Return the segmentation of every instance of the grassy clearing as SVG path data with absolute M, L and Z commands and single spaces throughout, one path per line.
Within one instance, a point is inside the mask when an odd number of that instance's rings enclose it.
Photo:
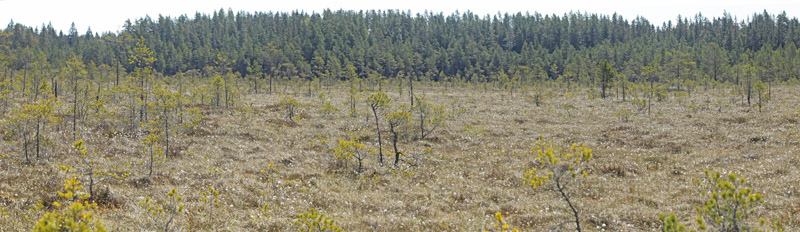
M 313 208 L 331 218 L 346 231 L 473 231 L 494 228 L 496 212 L 501 212 L 506 223 L 523 231 L 543 231 L 570 219 L 571 214 L 555 192 L 534 192 L 521 181 L 526 170 L 534 166 L 535 156 L 527 153 L 541 135 L 564 147 L 581 142 L 593 150 L 594 157 L 588 177 L 570 190 L 582 216 L 581 224 L 588 230 L 629 231 L 649 231 L 661 228 L 658 213 L 677 213 L 679 220 L 691 224 L 695 207 L 704 201 L 693 180 L 703 177 L 703 169 L 732 172 L 748 180 L 751 188 L 764 194 L 764 202 L 755 208 L 756 216 L 782 220 L 788 228 L 800 228 L 800 170 L 800 135 L 797 112 L 800 99 L 798 87 L 772 87 L 772 101 L 762 110 L 732 102 L 725 90 L 697 90 L 690 95 L 653 103 L 651 116 L 621 99 L 589 99 L 585 89 L 552 91 L 535 100 L 533 94 L 517 93 L 512 97 L 505 93 L 464 88 L 421 87 L 415 86 L 416 95 L 425 95 L 430 103 L 448 107 L 450 114 L 446 124 L 423 139 L 412 139 L 418 133 L 413 120 L 398 144 L 405 160 L 395 169 L 388 127 L 382 119 L 385 165 L 380 167 L 377 154 L 369 154 L 363 161 L 364 170 L 358 175 L 350 162 L 345 169 L 332 152 L 338 139 L 351 139 L 357 133 L 361 142 L 374 151 L 378 147 L 373 115 L 364 100 L 371 92 L 360 93 L 356 117 L 349 116 L 350 93 L 345 88 L 324 90 L 326 98 L 339 111 L 323 110 L 325 103 L 300 91 L 292 96 L 299 104 L 290 119 L 280 103 L 285 94 L 245 94 L 236 108 L 202 108 L 204 115 L 195 129 L 181 131 L 169 148 L 174 156 L 154 168 L 153 178 L 147 178 L 147 158 L 141 151 L 140 135 L 100 123 L 86 124 L 80 135 L 89 151 L 130 172 L 130 177 L 98 185 L 101 199 L 96 216 L 113 231 L 135 231 L 156 229 L 142 204 L 147 197 L 160 204 L 168 203 L 170 189 L 176 189 L 186 208 L 176 216 L 172 228 L 180 230 L 281 231 L 296 230 L 295 217 Z M 67 175 L 58 169 L 59 164 L 79 167 L 83 161 L 71 147 L 70 122 L 60 122 L 56 130 L 46 132 L 56 146 L 44 153 L 44 158 L 25 166 L 18 146 L 5 143 L 0 151 L 11 154 L 0 161 L 0 231 L 28 231 L 42 214 L 29 210 L 41 199 L 45 210 L 52 209 Z M 393 85 L 387 92 L 392 101 L 385 113 L 408 101 L 408 93 L 400 94 Z M 209 186 L 219 193 L 211 198 Z

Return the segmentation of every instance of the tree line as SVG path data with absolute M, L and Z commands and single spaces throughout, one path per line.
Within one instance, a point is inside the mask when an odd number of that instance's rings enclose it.
M 501 14 L 481 16 L 470 12 L 445 14 L 428 12 L 413 14 L 409 11 L 374 11 L 326 10 L 320 13 L 292 12 L 227 12 L 222 9 L 211 14 L 182 15 L 174 18 L 169 16 L 147 17 L 126 21 L 122 30 L 116 33 L 106 32 L 100 34 L 90 29 L 81 35 L 74 26 L 67 32 L 57 31 L 50 25 L 31 27 L 11 22 L 0 33 L 0 65 L 5 76 L 65 66 L 70 57 L 76 56 L 90 67 L 106 70 L 106 74 L 118 76 L 133 72 L 137 66 L 129 61 L 140 38 L 154 53 L 153 71 L 166 76 L 189 70 L 197 70 L 208 73 L 221 57 L 229 63 L 223 64 L 241 76 L 317 79 L 387 78 L 410 77 L 419 80 L 481 82 L 501 81 L 503 74 L 521 80 L 555 80 L 559 78 L 594 83 L 598 61 L 605 60 L 616 70 L 632 81 L 653 73 L 661 83 L 674 78 L 679 80 L 737 82 L 742 65 L 753 66 L 763 80 L 787 80 L 800 77 L 800 23 L 797 18 L 788 18 L 785 12 L 773 16 L 765 11 L 742 20 L 728 14 L 710 19 L 698 14 L 692 18 L 678 16 L 675 20 L 657 26 L 641 16 L 630 20 L 616 14 L 607 15 L 572 12 L 561 16 L 532 13 Z M 656 72 L 647 73 L 648 66 Z

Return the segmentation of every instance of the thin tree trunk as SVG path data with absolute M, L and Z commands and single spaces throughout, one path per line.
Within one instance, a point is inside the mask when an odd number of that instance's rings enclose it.
M 33 81 L 32 85 L 34 94 L 34 100 L 35 102 L 38 98 L 39 90 L 38 80 L 38 76 L 34 74 L 33 77 Z
M 747 83 L 747 98 L 748 106 L 751 105 L 751 82 L 750 78 L 748 78 Z
M 23 144 L 23 148 L 26 161 L 26 163 L 30 163 L 28 151 L 28 140 L 27 136 L 28 134 L 26 131 L 23 135 L 24 139 Z
M 216 91 L 217 89 L 216 94 L 216 107 L 219 107 L 220 105 L 220 86 L 217 86 Z
M 22 97 L 24 98 L 26 94 L 25 93 L 27 78 L 26 79 L 27 73 L 27 67 L 23 69 L 23 77 L 21 93 L 22 93 Z M 27 66 L 27 63 L 26 65 Z
M 77 93 L 78 89 L 77 84 L 77 78 L 74 79 L 73 96 L 73 113 L 72 117 L 73 135 L 72 141 L 76 141 L 76 133 L 77 129 L 76 127 L 77 107 Z
M 771 100 L 771 81 L 768 81 L 768 95 L 770 98 Z
M 165 155 L 167 157 L 169 157 L 169 115 L 167 109 L 167 107 L 164 107 L 164 109 L 163 113 L 165 117 L 165 138 L 166 138 L 165 142 L 166 146 Z
M 420 139 L 424 139 L 425 135 L 424 128 L 424 118 L 422 113 L 420 113 Z
M 149 172 L 148 177 L 150 177 L 152 176 L 154 161 L 154 155 L 152 145 L 153 147 L 152 143 L 149 148 L 150 152 L 150 157 Z
M 649 117 L 651 114 L 651 110 L 652 100 L 654 93 L 653 79 L 651 76 L 650 83 L 650 92 L 648 100 L 648 107 L 647 112 Z
M 393 134 L 393 146 L 395 154 L 395 158 L 394 165 L 396 167 L 399 165 L 400 153 L 398 150 L 397 145 L 398 137 L 398 133 L 394 130 L 394 126 L 391 126 L 391 130 Z
M 227 80 L 225 83 L 225 97 L 225 107 L 227 108 L 229 107 L 228 103 L 229 101 L 229 92 L 228 94 L 229 88 L 229 81 L 231 80 Z
M 83 128 L 86 128 L 86 123 L 88 115 L 88 104 L 86 104 L 88 101 L 88 96 L 89 84 L 87 83 L 84 93 L 84 98 L 82 102 L 83 102 L 81 109 L 81 117 Z M 83 130 L 82 128 L 81 135 Z
M 358 173 L 361 173 L 362 171 L 362 162 L 363 158 L 360 155 L 357 157 L 358 161 Z
M 36 145 L 35 143 L 36 149 L 36 159 L 38 160 L 40 157 L 40 120 L 42 119 L 38 118 L 37 117 L 36 130 Z
M 51 80 L 53 87 L 53 93 L 56 98 L 58 98 L 58 82 L 57 82 L 55 77 L 53 77 L 52 82 Z
M 378 136 L 379 150 L 379 162 L 381 166 L 383 166 L 383 162 L 382 145 L 382 141 L 381 136 L 379 123 L 376 109 L 373 106 L 373 111 L 375 119 L 376 124 L 376 128 Z
M 94 184 L 93 175 L 94 168 L 92 167 L 90 167 L 89 172 L 89 197 L 93 199 L 95 199 L 95 195 L 93 193 L 93 188 Z
M 626 101 L 626 83 L 623 82 L 622 85 L 622 93 L 623 101 Z
M 409 77 L 409 81 L 410 93 L 410 104 L 412 108 L 414 105 L 414 100 L 413 83 L 413 78 L 412 80 L 410 75 Z
M 569 198 L 564 191 L 564 187 L 560 185 L 560 181 L 555 181 L 555 182 L 557 186 L 557 190 L 565 201 L 566 201 L 571 210 L 573 214 L 576 225 L 576 231 L 580 232 L 581 230 L 579 215 L 576 208 L 574 206 L 569 199 Z
M 145 118 L 144 113 L 146 110 L 146 106 L 145 99 L 146 99 L 145 95 L 146 91 L 145 86 L 145 77 L 142 76 L 141 79 L 140 84 L 141 90 L 140 96 L 140 100 L 142 103 L 141 107 L 140 105 L 139 120 L 140 122 L 144 122 Z
M 116 69 L 116 73 L 115 86 L 118 86 L 119 84 L 120 70 L 120 66 L 119 62 L 117 62 Z

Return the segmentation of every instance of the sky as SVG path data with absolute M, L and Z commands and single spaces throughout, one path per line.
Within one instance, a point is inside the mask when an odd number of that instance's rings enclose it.
M 643 16 L 653 24 L 660 25 L 668 20 L 675 21 L 678 15 L 694 17 L 698 12 L 709 18 L 722 16 L 726 11 L 741 20 L 746 19 L 754 13 L 760 13 L 766 10 L 772 15 L 785 11 L 790 18 L 798 17 L 800 13 L 800 0 L 661 0 L 660 1 L 634 0 L 621 1 L 617 0 L 515 0 L 449 1 L 415 0 L 397 0 L 393 1 L 369 0 L 234 0 L 221 1 L 201 0 L 188 1 L 182 0 L 145 0 L 129 1 L 107 0 L 0 0 L 0 29 L 12 21 L 34 27 L 51 23 L 55 29 L 67 32 L 73 22 L 81 35 L 90 27 L 93 32 L 119 32 L 126 19 L 136 19 L 149 15 L 155 19 L 159 15 L 176 17 L 185 13 L 192 18 L 196 12 L 211 13 L 220 9 L 251 12 L 287 12 L 297 10 L 308 12 L 320 12 L 325 9 L 363 10 L 382 9 L 396 9 L 415 13 L 431 12 L 449 14 L 457 11 L 462 12 L 471 11 L 480 15 L 523 12 L 563 15 L 568 12 L 582 12 L 608 14 L 618 13 L 630 21 L 637 16 Z

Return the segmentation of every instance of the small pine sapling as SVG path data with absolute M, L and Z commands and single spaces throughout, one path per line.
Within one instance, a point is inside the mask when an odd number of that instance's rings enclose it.
M 209 185 L 207 193 L 206 191 L 201 192 L 202 198 L 201 196 L 200 201 L 206 203 L 207 205 L 207 210 L 209 213 L 213 213 L 213 210 L 220 207 L 220 194 L 216 189 Z
M 58 210 L 64 207 L 63 210 L 50 212 L 46 212 L 38 221 L 34 226 L 33 231 L 44 231 L 48 232 L 69 231 L 81 231 L 102 232 L 106 231 L 100 219 L 96 218 L 93 211 L 97 207 L 97 203 L 90 203 L 85 200 L 89 198 L 89 195 L 80 190 L 84 188 L 79 180 L 77 180 L 76 175 L 72 175 L 71 178 L 65 179 L 64 190 L 57 192 L 60 197 L 67 202 L 71 202 L 67 208 L 57 201 L 52 203 Z M 35 211 L 42 211 L 44 208 L 40 201 L 35 207 Z
M 176 217 L 184 210 L 184 206 L 182 203 L 183 197 L 178 194 L 174 188 L 166 194 L 168 199 L 160 204 L 147 197 L 145 199 L 140 205 L 147 211 L 147 214 L 155 228 L 159 231 L 171 231 L 170 227 L 174 223 Z
M 294 223 L 300 227 L 298 231 L 305 232 L 335 232 L 342 231 L 342 228 L 336 225 L 336 221 L 323 213 L 318 211 L 314 208 L 310 208 L 310 209 L 303 213 L 295 215 L 295 219 Z
M 297 109 L 300 105 L 297 100 L 291 97 L 287 96 L 286 96 L 281 99 L 280 103 L 286 110 L 286 116 L 288 120 L 295 120 L 296 115 L 296 111 Z
M 151 109 L 159 113 L 160 113 L 158 122 L 162 123 L 162 127 L 164 128 L 165 146 L 164 152 L 166 157 L 169 157 L 170 133 L 170 127 L 172 115 L 175 110 L 177 110 L 178 103 L 180 100 L 180 94 L 176 92 L 171 92 L 168 88 L 165 83 L 159 83 L 154 90 L 154 94 L 156 99 L 152 105 L 151 104 Z
M 665 215 L 661 214 L 658 216 L 660 221 L 664 224 L 661 230 L 663 232 L 687 232 L 686 225 L 683 224 L 679 222 L 674 213 L 673 214 Z
M 82 83 L 78 80 L 87 75 L 87 72 L 85 68 L 85 65 L 82 60 L 77 57 L 73 55 L 67 62 L 66 66 L 67 74 L 72 81 L 73 89 L 72 115 L 72 123 L 73 141 L 76 141 L 77 128 L 78 104 L 79 104 L 78 97 L 79 85 Z
M 193 108 L 186 108 L 184 111 L 180 112 L 181 118 L 183 118 L 180 128 L 185 131 L 188 130 L 194 129 L 198 126 L 200 122 L 203 117 L 203 115 L 199 108 L 195 107 L 191 107 Z
M 208 186 L 207 191 L 202 191 L 200 196 L 198 200 L 201 204 L 196 210 L 199 215 L 203 217 L 202 221 L 208 222 L 208 226 L 211 226 L 212 230 L 219 230 L 219 220 L 225 218 L 221 216 L 223 216 L 225 212 L 221 210 L 224 205 L 221 199 L 221 193 L 212 186 Z
M 143 146 L 143 154 L 149 159 L 148 170 L 149 168 L 148 177 L 152 177 L 154 165 L 164 162 L 166 162 L 166 158 L 162 159 L 163 151 L 160 145 L 160 131 L 155 121 L 151 120 L 150 122 L 141 126 L 146 129 L 144 130 L 149 132 L 145 138 L 143 138 L 141 142 Z
M 101 220 L 94 215 L 93 210 L 97 205 L 93 203 L 81 203 L 75 202 L 62 211 L 48 212 L 35 224 L 33 231 L 50 232 L 70 231 L 93 232 L 103 232 L 107 231 L 103 225 Z
M 7 216 L 10 215 L 10 214 L 5 206 L 1 207 L 0 208 L 0 222 L 6 223 L 6 221 L 5 221 Z
M 768 223 L 766 219 L 760 218 L 757 226 L 750 220 L 750 216 L 754 213 L 755 206 L 763 201 L 763 196 L 750 188 L 746 187 L 747 183 L 745 179 L 738 177 L 733 173 L 724 175 L 719 172 L 713 172 L 706 170 L 704 172 L 704 179 L 695 181 L 705 199 L 703 201 L 703 205 L 697 206 L 696 210 L 698 215 L 695 220 L 698 227 L 698 231 L 774 231 L 781 232 L 786 230 L 780 220 L 773 223 Z M 675 217 L 675 214 L 665 215 L 661 214 L 659 217 L 663 224 L 662 230 L 670 232 L 686 231 L 686 225 L 679 223 Z
M 224 78 L 220 75 L 218 75 L 211 79 L 210 80 L 210 84 L 211 90 L 212 90 L 215 97 L 214 101 L 216 107 L 219 107 L 222 94 L 224 94 L 224 90 L 223 88 L 227 85 Z
M 354 118 L 357 117 L 357 111 L 356 104 L 358 101 L 358 94 L 356 89 L 354 88 L 350 88 L 349 91 L 349 101 L 348 103 L 350 111 L 349 110 L 349 115 Z
M 363 161 L 366 157 L 370 150 L 366 148 L 364 144 L 360 143 L 359 139 L 355 137 L 348 140 L 339 139 L 337 147 L 332 150 L 337 160 L 341 161 L 345 164 L 345 168 L 347 168 L 347 164 L 350 160 L 354 159 L 358 165 L 357 168 L 357 173 L 361 173 L 363 169 Z
M 338 110 L 327 98 L 324 94 L 325 93 L 320 93 L 318 98 L 320 102 L 321 103 L 319 113 L 326 117 L 327 117 L 334 114 L 339 112 L 339 108 Z
M 446 110 L 444 106 L 437 106 L 432 104 L 427 101 L 424 96 L 415 98 L 417 103 L 414 107 L 414 110 L 419 117 L 420 135 L 419 139 L 423 139 L 429 135 L 438 128 L 443 125 L 447 116 Z
M 701 229 L 710 227 L 720 231 L 746 231 L 751 230 L 751 226 L 747 225 L 747 220 L 752 212 L 752 207 L 756 204 L 762 201 L 762 195 L 742 185 L 746 185 L 746 179 L 738 177 L 732 173 L 725 176 L 718 172 L 711 172 L 706 169 L 704 180 L 697 182 L 707 198 L 702 206 L 697 209 L 699 215 L 697 220 Z
M 30 163 L 29 146 L 34 145 L 36 158 L 39 160 L 42 141 L 47 139 L 41 131 L 46 130 L 47 122 L 54 124 L 59 122 L 60 118 L 56 116 L 53 112 L 59 105 L 57 99 L 52 97 L 40 99 L 31 104 L 23 104 L 13 112 L 4 124 L 10 127 L 10 133 L 8 132 L 7 136 L 17 137 L 17 134 L 22 135 L 17 140 L 21 140 L 26 163 Z M 47 88 L 44 81 L 42 88 Z M 32 139 L 35 144 L 30 144 Z
M 632 112 L 631 110 L 625 107 L 622 107 L 613 114 L 618 117 L 621 121 L 628 122 L 631 116 Z
M 646 99 L 633 98 L 631 101 L 631 103 L 637 110 L 641 112 L 645 111 L 648 103 L 648 100 Z
M 146 122 L 147 120 L 148 92 L 148 83 L 151 82 L 154 77 L 153 65 L 156 60 L 154 53 L 145 43 L 144 37 L 140 37 L 132 53 L 128 58 L 128 62 L 134 67 L 133 77 L 138 85 L 135 89 L 139 94 L 139 99 L 138 103 L 141 107 L 139 114 L 139 122 Z
M 89 180 L 88 187 L 90 200 L 94 201 L 98 200 L 95 194 L 94 187 L 109 180 L 121 180 L 131 175 L 126 170 L 120 169 L 108 171 L 108 164 L 109 160 L 99 156 L 95 153 L 90 154 L 86 149 L 85 143 L 83 139 L 78 140 L 73 146 L 80 156 L 85 166 L 83 173 Z
M 761 80 L 756 80 L 754 84 L 754 88 L 758 97 L 758 101 L 757 104 L 759 112 L 761 112 L 765 104 L 767 104 L 770 99 L 770 95 L 767 91 L 766 87 Z
M 225 107 L 234 107 L 239 99 L 241 91 L 239 90 L 238 85 L 239 75 L 234 75 L 233 73 L 229 73 L 228 76 L 229 76 L 225 86 L 226 92 L 226 96 Z
M 581 231 L 579 212 L 577 207 L 568 193 L 568 188 L 577 185 L 581 177 L 586 177 L 589 172 L 588 162 L 592 159 L 592 150 L 583 145 L 574 144 L 568 149 L 562 149 L 552 143 L 540 137 L 533 149 L 529 152 L 536 157 L 537 167 L 533 168 L 526 172 L 523 178 L 523 183 L 535 190 L 543 190 L 557 192 L 560 196 L 567 204 L 573 215 L 573 219 L 570 223 L 574 222 L 577 231 Z M 561 227 L 564 223 L 559 224 Z
M 597 69 L 597 75 L 599 76 L 601 87 L 601 96 L 604 100 L 607 96 L 607 89 L 612 87 L 613 83 L 612 82 L 616 74 L 612 66 L 603 58 L 599 63 Z
M 410 118 L 411 113 L 407 109 L 404 103 L 399 107 L 399 111 L 393 112 L 386 118 L 387 122 L 389 126 L 390 133 L 392 133 L 392 143 L 394 150 L 395 156 L 394 165 L 396 168 L 399 164 L 401 153 L 398 149 L 397 145 L 399 138 L 399 128 L 405 126 L 408 122 Z
M 4 136 L 6 140 L 11 140 L 21 144 L 24 156 L 25 163 L 30 165 L 30 156 L 28 152 L 29 142 L 29 125 L 31 116 L 29 111 L 28 113 L 23 106 L 19 108 L 15 108 L 13 112 L 2 122 L 4 126 L 8 128 L 5 132 Z
M 495 219 L 497 220 L 494 224 L 491 229 L 483 230 L 485 232 L 516 232 L 520 231 L 516 228 L 513 228 L 507 223 L 503 217 L 501 212 L 497 212 L 496 214 L 495 212 Z
M 3 79 L 1 80 L 0 81 L 0 104 L 2 104 L 2 110 L 0 110 L 0 113 L 4 114 L 7 112 L 9 100 L 11 98 L 10 83 L 8 79 Z

